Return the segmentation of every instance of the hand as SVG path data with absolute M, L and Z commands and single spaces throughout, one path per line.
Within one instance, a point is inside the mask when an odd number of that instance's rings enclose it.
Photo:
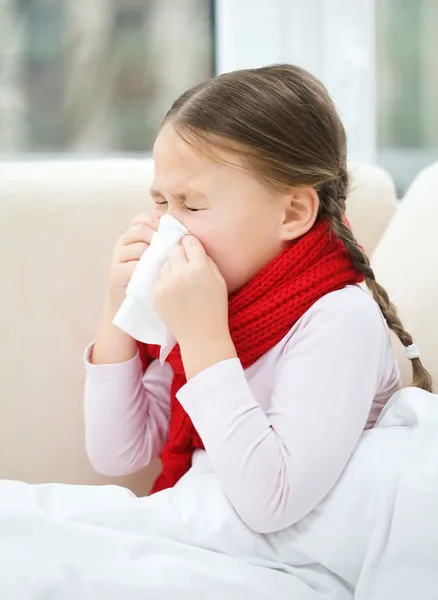
M 111 307 L 111 311 L 115 314 L 120 306 L 125 296 L 125 291 L 139 260 L 151 242 L 153 233 L 157 230 L 159 221 L 157 217 L 149 216 L 144 214 L 140 214 L 135 217 L 130 227 L 121 237 L 117 242 L 114 249 L 107 294 L 107 302 Z
M 195 237 L 188 235 L 183 238 L 181 244 L 173 249 L 168 261 L 164 266 L 160 278 L 155 287 L 153 300 L 155 308 L 180 345 L 187 376 L 188 369 L 183 356 L 190 356 L 192 363 L 193 354 L 196 353 L 195 363 L 190 370 L 192 375 L 209 365 L 200 365 L 199 357 L 207 358 L 207 362 L 222 360 L 235 352 L 230 336 L 228 324 L 228 295 L 226 283 L 215 263 L 206 253 L 202 245 Z M 223 351 L 227 356 L 222 357 Z

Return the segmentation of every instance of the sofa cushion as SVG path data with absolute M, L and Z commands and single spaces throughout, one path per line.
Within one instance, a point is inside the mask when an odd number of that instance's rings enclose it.
M 438 162 L 421 172 L 409 188 L 396 215 L 391 222 L 376 249 L 372 258 L 372 263 L 378 280 L 387 290 L 392 300 L 397 306 L 405 328 L 409 331 L 420 348 L 424 364 L 430 371 L 435 379 L 435 391 L 438 391 L 438 265 Z M 401 368 L 404 383 L 408 384 L 411 380 L 411 365 L 405 357 L 402 345 L 395 341 L 395 346 Z

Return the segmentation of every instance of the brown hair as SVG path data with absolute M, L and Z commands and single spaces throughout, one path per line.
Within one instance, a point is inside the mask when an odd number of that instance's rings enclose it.
M 269 184 L 279 189 L 289 189 L 295 186 L 313 186 L 318 193 L 320 201 L 319 217 L 328 219 L 333 232 L 344 244 L 355 266 L 362 274 L 389 327 L 406 347 L 414 343 L 411 335 L 406 332 L 384 288 L 377 282 L 368 257 L 361 248 L 344 219 L 348 186 L 345 131 L 326 89 L 322 83 L 303 69 L 290 65 L 273 65 L 256 69 L 242 70 L 224 74 L 193 87 L 178 98 L 167 114 L 163 122 L 171 119 L 176 131 L 189 143 L 205 142 L 207 148 L 214 140 L 214 145 L 238 153 L 253 172 Z M 413 385 L 432 392 L 432 378 L 417 357 L 412 361 Z

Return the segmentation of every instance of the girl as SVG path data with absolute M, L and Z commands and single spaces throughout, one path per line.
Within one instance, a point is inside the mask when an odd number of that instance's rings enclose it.
M 345 221 L 345 206 L 348 187 L 345 131 L 324 86 L 304 70 L 286 64 L 225 74 L 188 90 L 174 104 L 164 119 L 154 147 L 155 177 L 152 192 L 156 205 L 155 217 L 138 216 L 116 245 L 101 325 L 95 343 L 88 349 L 85 409 L 87 451 L 94 468 L 107 475 L 122 475 L 140 470 L 161 454 L 163 470 L 153 486 L 153 493 L 174 486 L 206 452 L 221 487 L 243 523 L 256 532 L 265 533 L 285 529 L 312 511 L 335 485 L 365 429 L 373 427 L 383 407 L 401 384 L 386 325 L 399 337 L 412 361 L 415 386 L 431 391 L 431 379 L 421 363 L 410 335 L 405 331 L 384 289 L 378 284 L 368 260 Z M 162 367 L 157 360 L 157 348 L 138 348 L 134 340 L 111 324 L 132 272 L 151 239 L 159 217 L 167 213 L 182 222 L 192 235 L 186 236 L 172 254 L 155 289 L 155 307 L 179 343 Z M 373 298 L 358 285 L 365 280 Z

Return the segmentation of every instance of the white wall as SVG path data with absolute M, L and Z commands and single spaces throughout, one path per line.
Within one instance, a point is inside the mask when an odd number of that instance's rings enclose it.
M 252 68 L 276 62 L 290 62 L 306 68 L 325 83 L 337 106 L 347 130 L 350 159 L 375 162 L 376 154 L 375 84 L 374 0 L 217 0 L 217 67 L 218 73 L 244 68 Z

